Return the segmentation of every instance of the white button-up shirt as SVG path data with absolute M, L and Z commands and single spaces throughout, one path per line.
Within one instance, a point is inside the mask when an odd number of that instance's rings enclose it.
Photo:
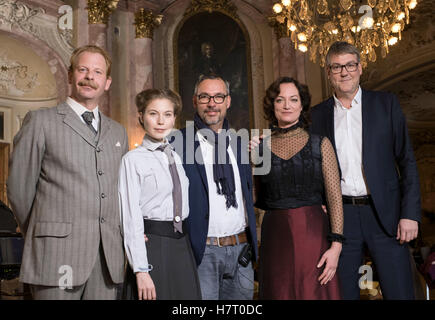
M 92 126 L 94 127 L 96 131 L 98 131 L 99 119 L 99 115 L 98 106 L 92 110 L 90 110 L 85 107 L 70 97 L 67 97 L 66 102 L 74 111 L 79 117 L 82 122 L 86 124 L 86 123 L 83 118 L 82 115 L 84 112 L 89 111 L 93 112 L 94 116 L 94 118 L 92 122 Z
M 362 158 L 362 109 L 361 88 L 359 88 L 351 104 L 351 108 L 347 109 L 342 104 L 334 95 L 335 104 L 334 111 L 334 119 L 335 141 L 336 149 L 342 175 L 341 180 L 342 195 L 357 196 L 367 195 L 368 192 L 363 173 Z
M 124 155 L 120 166 L 118 191 L 120 200 L 121 215 L 124 237 L 124 245 L 129 263 L 134 272 L 149 270 L 149 264 L 147 254 L 144 237 L 144 219 L 163 221 L 173 221 L 173 200 L 172 196 L 173 184 L 169 168 L 169 161 L 164 152 L 156 149 L 163 143 L 151 141 L 145 134 L 142 145 Z M 180 180 L 182 192 L 182 218 L 183 220 L 189 215 L 189 202 L 188 195 L 189 181 L 184 171 L 180 157 L 172 150 Z
M 207 179 L 209 194 L 209 222 L 208 237 L 220 237 L 237 234 L 245 230 L 247 224 L 246 221 L 246 207 L 242 192 L 240 176 L 236 159 L 230 145 L 229 145 L 227 149 L 230 161 L 232 165 L 235 183 L 235 193 L 238 206 L 237 208 L 231 207 L 227 209 L 225 195 L 217 193 L 217 189 L 213 174 L 214 152 L 214 146 L 209 143 L 200 132 L 197 132 L 205 168 Z

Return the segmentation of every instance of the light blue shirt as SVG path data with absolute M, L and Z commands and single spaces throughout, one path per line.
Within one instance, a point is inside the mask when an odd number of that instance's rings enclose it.
M 134 272 L 145 272 L 151 270 L 148 260 L 144 237 L 144 219 L 162 221 L 173 221 L 173 200 L 172 196 L 173 184 L 168 159 L 164 152 L 156 149 L 163 143 L 151 141 L 145 134 L 142 145 L 124 155 L 120 166 L 118 190 L 121 210 L 121 220 L 124 236 L 124 245 L 128 261 Z M 188 197 L 189 181 L 184 171 L 180 157 L 172 150 L 182 189 L 182 220 L 188 217 L 189 211 L 189 201 Z

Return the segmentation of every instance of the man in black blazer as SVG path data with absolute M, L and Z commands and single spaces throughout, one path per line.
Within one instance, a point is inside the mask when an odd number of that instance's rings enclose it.
M 340 166 L 344 211 L 344 235 L 346 239 L 340 258 L 338 271 L 344 299 L 359 299 L 359 281 L 362 271 L 361 267 L 365 245 L 369 249 L 378 274 L 384 299 L 414 299 L 410 254 L 407 243 L 417 237 L 421 206 L 418 172 L 407 128 L 406 121 L 399 104 L 397 97 L 389 93 L 363 90 L 359 85 L 362 69 L 359 51 L 352 45 L 345 42 L 336 42 L 330 47 L 326 59 L 326 69 L 329 80 L 334 90 L 334 96 L 312 108 L 312 132 L 327 136 L 334 145 Z
M 188 126 L 181 130 L 182 137 L 175 136 L 174 147 L 183 160 L 183 165 L 189 181 L 189 216 L 186 221 L 194 255 L 197 263 L 202 296 L 203 300 L 239 300 L 252 299 L 254 290 L 254 276 L 253 263 L 257 256 L 256 221 L 254 211 L 252 193 L 252 174 L 246 147 L 241 145 L 241 138 L 229 130 L 226 114 L 231 102 L 228 82 L 217 75 L 200 76 L 195 88 L 193 99 L 196 112 L 193 126 Z M 244 253 L 250 244 L 250 255 Z

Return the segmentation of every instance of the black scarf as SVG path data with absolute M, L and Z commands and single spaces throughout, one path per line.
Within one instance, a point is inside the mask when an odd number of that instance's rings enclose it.
M 229 160 L 229 156 L 227 151 L 229 144 L 229 138 L 224 131 L 217 133 L 210 129 L 208 125 L 204 123 L 197 113 L 195 113 L 194 120 L 194 125 L 197 130 L 209 130 L 208 134 L 206 135 L 208 142 L 214 145 L 214 150 L 213 177 L 217 187 L 217 193 L 225 195 L 227 210 L 232 206 L 236 209 L 238 207 L 235 194 L 235 184 L 233 168 Z M 229 128 L 228 121 L 224 118 L 223 128 L 226 132 Z M 218 159 L 223 160 L 223 163 L 219 163 Z

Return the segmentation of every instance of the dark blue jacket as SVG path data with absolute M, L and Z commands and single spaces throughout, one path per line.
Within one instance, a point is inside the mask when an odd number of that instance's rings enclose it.
M 389 93 L 362 90 L 362 158 L 363 170 L 368 188 L 371 195 L 377 212 L 382 225 L 391 236 L 396 235 L 399 219 L 405 218 L 421 222 L 421 205 L 419 181 L 417 168 L 405 119 L 396 96 Z M 329 137 L 336 151 L 334 127 L 334 99 L 332 97 L 312 108 L 311 113 L 312 123 L 311 132 Z
M 192 136 L 186 137 L 186 128 L 180 130 L 183 141 L 182 145 L 178 142 L 171 142 L 175 149 L 183 161 L 183 165 L 187 176 L 189 180 L 189 216 L 186 221 L 192 247 L 197 264 L 201 263 L 205 249 L 209 225 L 209 207 L 208 186 L 205 167 L 202 163 L 198 163 L 197 159 L 202 158 L 202 155 L 196 133 Z M 241 164 L 241 158 L 242 152 L 247 152 L 247 146 L 241 146 L 241 139 L 235 136 L 230 140 L 237 141 L 237 150 L 236 154 L 242 189 L 244 199 L 247 213 L 249 227 L 247 229 L 248 237 L 254 250 L 254 255 L 253 259 L 256 260 L 258 255 L 257 248 L 256 221 L 253 204 L 252 187 L 252 170 L 249 163 Z

